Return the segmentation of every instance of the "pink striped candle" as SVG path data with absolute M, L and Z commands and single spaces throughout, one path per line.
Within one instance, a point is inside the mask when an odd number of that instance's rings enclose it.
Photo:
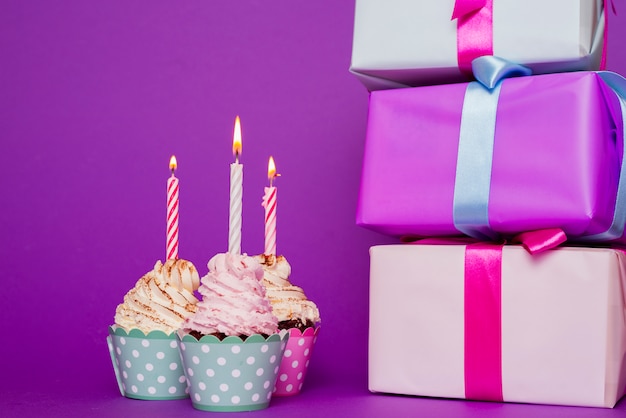
M 242 148 L 241 128 L 239 115 L 235 120 L 235 125 L 233 139 L 233 153 L 235 157 L 235 162 L 230 165 L 230 196 L 229 219 L 229 229 L 228 252 L 235 254 L 241 254 L 241 239 L 242 217 L 242 201 L 243 169 L 243 165 L 239 163 L 239 158 Z
M 175 176 L 174 172 L 177 167 L 177 162 L 175 157 L 173 154 L 170 160 L 171 177 L 167 180 L 167 221 L 166 244 L 166 259 L 178 259 L 178 240 L 179 198 L 179 181 Z
M 278 176 L 273 158 L 271 155 L 268 164 L 268 176 L 270 183 L 270 187 L 265 187 L 262 205 L 265 209 L 265 246 L 264 255 L 276 255 L 276 220 L 277 198 L 277 188 L 273 186 L 273 179 Z

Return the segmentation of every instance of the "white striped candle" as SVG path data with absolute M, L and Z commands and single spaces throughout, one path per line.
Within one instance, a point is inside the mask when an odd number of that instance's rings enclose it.
M 243 165 L 239 163 L 239 156 L 242 149 L 241 128 L 239 115 L 235 120 L 235 125 L 233 139 L 233 152 L 235 156 L 235 162 L 230 165 L 230 196 L 229 219 L 229 228 L 228 253 L 241 254 L 241 240 L 242 218 L 242 203 L 243 169 Z

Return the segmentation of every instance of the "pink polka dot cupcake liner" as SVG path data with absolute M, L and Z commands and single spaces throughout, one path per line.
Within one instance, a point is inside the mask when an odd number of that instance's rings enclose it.
M 161 400 L 182 399 L 188 397 L 188 384 L 183 368 L 178 347 L 179 343 L 174 333 L 169 335 L 159 331 L 155 331 L 145 334 L 140 330 L 134 329 L 127 333 L 124 329 L 112 325 L 109 329 L 107 342 L 116 378 L 121 394 L 127 398 L 146 400 Z
M 194 408 L 206 411 L 237 412 L 263 409 L 268 407 L 272 396 L 280 365 L 287 343 L 289 335 L 274 334 L 266 338 L 260 335 L 252 335 L 244 341 L 238 337 L 227 337 L 221 341 L 213 336 L 205 336 L 198 340 L 192 336 L 181 332 L 178 336 L 180 343 L 179 347 L 185 372 L 190 385 L 190 397 Z
M 283 331 L 290 334 L 283 358 L 280 365 L 277 379 L 274 391 L 274 396 L 291 396 L 299 394 L 302 390 L 313 350 L 320 329 L 320 325 L 315 328 L 308 328 L 303 332 L 295 328 Z

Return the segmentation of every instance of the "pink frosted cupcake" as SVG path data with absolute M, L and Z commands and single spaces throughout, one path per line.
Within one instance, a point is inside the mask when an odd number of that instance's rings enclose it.
M 280 367 L 274 395 L 279 396 L 289 396 L 298 394 L 302 389 L 312 353 L 320 328 L 321 319 L 316 304 L 307 298 L 302 288 L 294 285 L 290 281 L 291 267 L 284 256 L 260 255 L 255 257 L 262 265 L 264 272 L 263 282 L 274 313 L 278 319 L 278 327 L 281 332 L 290 335 L 282 362 Z
M 199 291 L 203 299 L 197 303 L 197 312 L 185 321 L 179 334 L 181 356 L 190 387 L 190 394 L 193 405 L 196 409 L 212 411 L 245 411 L 265 408 L 269 405 L 288 337 L 278 333 L 278 320 L 272 313 L 272 309 L 262 282 L 263 270 L 254 257 L 225 253 L 214 256 L 208 263 L 209 273 L 201 279 Z

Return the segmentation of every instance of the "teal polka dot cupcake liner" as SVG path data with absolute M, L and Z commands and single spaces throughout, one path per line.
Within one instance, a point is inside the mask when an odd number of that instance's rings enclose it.
M 127 398 L 146 400 L 162 400 L 183 399 L 189 396 L 188 383 L 182 365 L 178 346 L 179 342 L 174 332 L 169 335 L 159 331 L 155 331 L 145 334 L 140 330 L 134 329 L 127 332 L 120 327 L 110 326 L 107 342 L 116 378 L 121 394 Z
M 194 408 L 201 410 L 226 412 L 249 411 L 263 409 L 268 407 L 273 393 L 280 365 L 289 337 L 288 333 L 282 334 L 274 334 L 266 338 L 260 335 L 252 335 L 244 341 L 238 337 L 227 337 L 221 341 L 213 336 L 204 336 L 199 340 L 188 334 L 179 333 L 178 337 L 180 341 L 179 347 L 185 372 L 190 386 L 190 397 Z

